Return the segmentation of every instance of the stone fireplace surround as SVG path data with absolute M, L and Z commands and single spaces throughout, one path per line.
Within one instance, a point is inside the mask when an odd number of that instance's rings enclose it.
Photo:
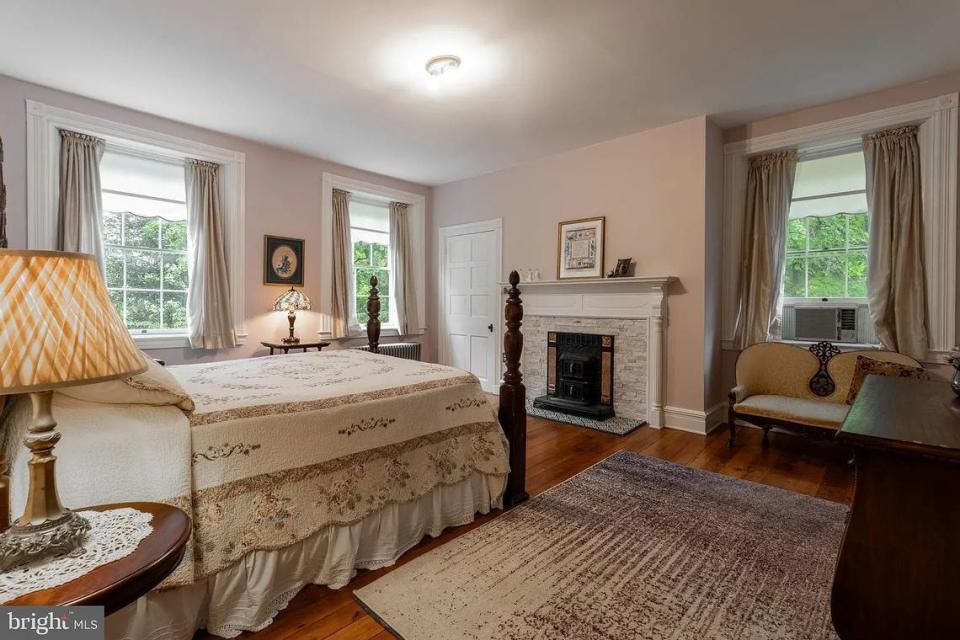
M 646 420 L 653 428 L 664 426 L 663 386 L 664 366 L 664 322 L 666 314 L 667 287 L 676 277 L 632 277 L 621 278 L 523 282 L 519 285 L 524 307 L 523 333 L 524 347 L 521 364 L 528 397 L 532 398 L 546 393 L 547 331 L 614 334 L 614 410 L 618 416 Z

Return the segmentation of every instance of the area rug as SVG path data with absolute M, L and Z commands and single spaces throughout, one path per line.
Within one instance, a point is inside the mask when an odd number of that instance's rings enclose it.
M 645 421 L 615 416 L 603 421 L 594 420 L 589 418 L 571 415 L 555 411 L 534 407 L 532 402 L 528 400 L 527 405 L 527 414 L 533 416 L 613 434 L 623 436 L 646 424 Z
M 371 613 L 403 640 L 573 640 L 795 640 L 836 640 L 829 616 L 830 587 L 847 509 L 842 505 L 621 451 L 549 491 L 393 571 L 354 594 Z

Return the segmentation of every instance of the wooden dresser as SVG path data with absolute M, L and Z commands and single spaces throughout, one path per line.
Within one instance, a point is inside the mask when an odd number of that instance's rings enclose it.
M 855 496 L 836 569 L 831 605 L 834 626 L 843 640 L 925 639 L 960 638 L 960 404 L 947 383 L 869 376 L 835 439 L 855 450 L 856 474 Z

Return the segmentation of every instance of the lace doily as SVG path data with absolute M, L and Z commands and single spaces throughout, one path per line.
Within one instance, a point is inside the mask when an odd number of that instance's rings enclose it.
M 150 524 L 153 514 L 141 512 L 131 508 L 121 508 L 107 511 L 84 511 L 79 514 L 91 522 L 91 530 L 83 547 L 69 554 L 24 565 L 6 572 L 0 572 L 0 604 L 25 594 L 65 584 L 89 572 L 98 567 L 130 555 L 151 532 L 153 528 Z

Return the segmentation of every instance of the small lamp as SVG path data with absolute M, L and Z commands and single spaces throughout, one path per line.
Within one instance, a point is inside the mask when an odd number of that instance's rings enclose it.
M 296 317 L 296 311 L 301 310 L 311 310 L 311 300 L 303 292 L 297 291 L 292 287 L 276 298 L 273 307 L 275 311 L 287 311 L 289 324 L 289 336 L 282 339 L 282 342 L 288 344 L 295 344 L 300 342 L 300 339 L 294 335 L 294 328 Z
M 50 251 L 0 250 L 0 383 L 0 395 L 29 393 L 33 407 L 33 422 L 23 443 L 33 454 L 28 464 L 29 482 L 25 511 L 18 521 L 0 535 L 0 570 L 56 554 L 67 553 L 82 545 L 90 525 L 86 520 L 61 505 L 56 487 L 54 447 L 61 437 L 52 414 L 53 389 L 131 376 L 146 371 L 146 361 L 111 303 L 99 265 L 91 255 Z M 6 511 L 9 495 L 4 477 L 0 482 L 0 497 Z M 0 466 L 5 470 L 6 460 Z

